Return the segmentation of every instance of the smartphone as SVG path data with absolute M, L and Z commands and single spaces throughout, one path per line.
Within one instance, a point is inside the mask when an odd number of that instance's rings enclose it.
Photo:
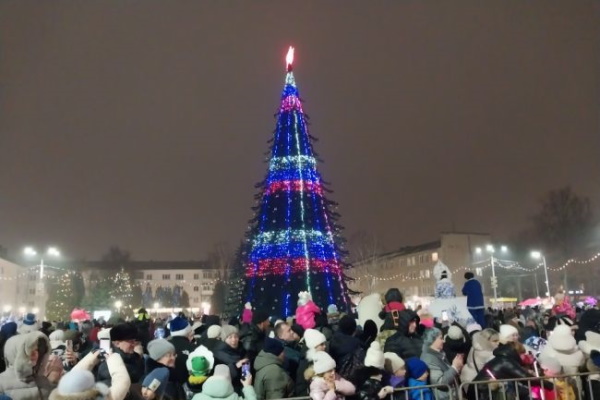
M 246 379 L 246 377 L 249 373 L 250 375 L 250 365 L 249 363 L 245 363 L 243 364 L 241 369 L 242 373 L 242 379 Z
M 109 353 L 110 347 L 110 339 L 101 339 L 100 342 L 100 351 L 103 353 Z
M 447 311 L 443 310 L 445 311 L 442 311 L 442 321 L 448 321 L 449 317 L 448 319 L 448 315 Z
M 66 340 L 65 343 L 66 350 L 72 352 L 73 350 L 73 344 L 72 340 Z
M 164 328 L 157 328 L 154 335 L 155 337 L 155 339 L 163 339 L 165 335 L 165 332 Z
M 148 385 L 148 389 L 154 392 L 158 389 L 161 384 L 161 382 L 157 379 L 153 379 L 149 386 Z

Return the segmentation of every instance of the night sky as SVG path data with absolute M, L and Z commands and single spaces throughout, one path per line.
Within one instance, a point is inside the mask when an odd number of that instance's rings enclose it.
M 331 184 L 347 236 L 362 229 L 376 235 L 387 249 L 438 239 L 441 230 L 488 232 L 502 239 L 524 228 L 542 193 L 568 185 L 597 204 L 600 199 L 600 3 L 596 1 L 313 1 L 32 1 L 0 1 L 0 243 L 14 255 L 26 245 L 58 245 L 67 257 L 97 259 L 113 244 L 129 250 L 135 259 L 176 260 L 201 259 L 220 240 L 235 244 L 243 237 L 254 201 L 254 184 L 264 177 L 267 166 L 264 161 L 285 76 L 284 58 L 289 44 L 296 47 L 295 74 L 321 158 L 320 171 Z

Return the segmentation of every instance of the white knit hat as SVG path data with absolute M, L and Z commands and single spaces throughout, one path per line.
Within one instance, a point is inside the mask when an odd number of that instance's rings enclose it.
M 510 337 L 513 336 L 511 335 L 518 334 L 518 330 L 514 326 L 506 324 L 504 324 L 500 326 L 499 333 L 499 339 L 501 343 L 505 343 L 513 341 L 514 340 Z
M 482 327 L 480 324 L 476 323 L 471 323 L 466 326 L 466 331 L 470 334 L 477 331 L 482 331 Z
M 385 368 L 388 373 L 393 374 L 400 369 L 405 367 L 405 363 L 403 359 L 399 357 L 396 353 L 390 352 L 384 352 L 385 364 Z
M 50 394 L 49 399 L 54 400 L 60 400 L 70 398 L 74 398 L 86 400 L 93 400 L 99 398 L 105 398 L 109 393 L 109 389 L 104 383 L 96 383 L 94 376 L 90 371 L 79 369 L 73 369 L 61 378 L 56 389 Z
M 317 346 L 326 342 L 326 338 L 324 334 L 314 329 L 306 329 L 304 333 L 303 338 L 308 349 L 313 349 L 317 347 Z
M 548 344 L 555 350 L 563 352 L 573 351 L 577 349 L 577 345 L 576 341 L 571 332 L 570 326 L 566 325 L 558 325 L 552 332 L 548 340 Z
M 336 364 L 332 357 L 327 353 L 323 351 L 319 351 L 315 353 L 313 360 L 314 360 L 313 367 L 315 374 L 321 374 L 335 369 Z
M 464 335 L 462 331 L 459 327 L 455 325 L 451 325 L 448 330 L 447 335 L 448 338 L 454 340 L 464 340 Z
M 370 346 L 366 353 L 364 364 L 366 367 L 371 366 L 380 369 L 384 369 L 385 358 L 380 345 L 377 341 L 373 341 Z
M 220 325 L 211 325 L 207 330 L 207 337 L 210 338 L 219 338 L 221 333 L 221 329 L 222 329 Z

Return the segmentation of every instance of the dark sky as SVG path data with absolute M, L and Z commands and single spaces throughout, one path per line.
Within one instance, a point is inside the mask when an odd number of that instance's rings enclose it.
M 97 259 L 114 243 L 129 250 L 136 259 L 186 260 L 202 258 L 218 241 L 238 242 L 251 216 L 255 183 L 263 178 L 267 165 L 263 163 L 284 79 L 284 57 L 288 45 L 296 46 L 296 77 L 323 164 L 318 165 L 325 179 L 331 182 L 347 234 L 364 229 L 376 235 L 389 248 L 437 239 L 441 230 L 487 231 L 500 238 L 524 228 L 542 193 L 568 184 L 597 203 L 600 199 L 600 3 L 596 1 L 321 1 L 36 1 L 0 1 L 0 243 L 15 253 L 27 244 L 57 244 L 67 256 Z

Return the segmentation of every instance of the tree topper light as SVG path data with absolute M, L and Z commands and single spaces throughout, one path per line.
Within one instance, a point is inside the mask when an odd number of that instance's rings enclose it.
M 287 72 L 291 72 L 293 67 L 292 67 L 294 59 L 294 47 L 292 46 L 290 46 L 288 52 L 286 56 L 286 60 Z

